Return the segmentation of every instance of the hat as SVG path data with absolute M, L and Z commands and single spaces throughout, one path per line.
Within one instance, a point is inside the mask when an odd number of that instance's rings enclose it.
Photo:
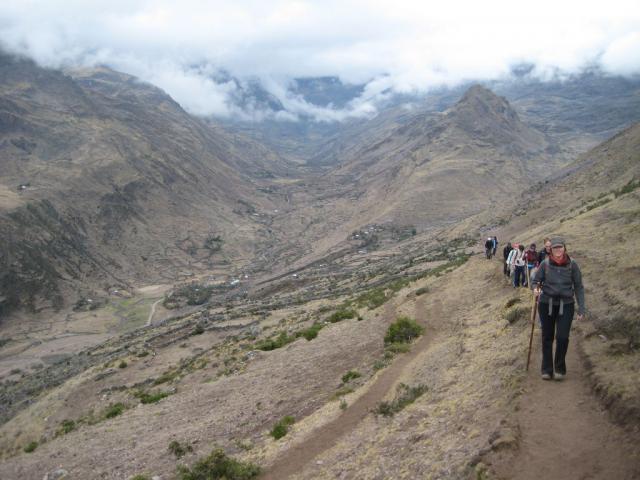
M 552 248 L 558 246 L 565 246 L 565 242 L 564 238 L 560 237 L 552 237 L 550 241 L 551 241 L 551 246 Z

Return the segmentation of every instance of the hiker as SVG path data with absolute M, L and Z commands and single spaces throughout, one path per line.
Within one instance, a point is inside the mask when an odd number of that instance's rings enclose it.
M 543 241 L 544 248 L 538 253 L 538 265 L 542 264 L 542 263 L 546 257 L 547 256 L 551 253 L 551 241 L 549 237 L 545 237 Z
M 514 244 L 513 249 L 509 254 L 509 258 L 507 258 L 507 262 L 509 265 L 511 273 L 513 276 L 513 288 L 519 288 L 521 282 L 524 287 L 524 278 L 522 278 L 522 282 L 520 280 L 521 277 L 524 277 L 524 267 L 525 263 L 524 256 L 524 245 L 520 244 Z
M 512 249 L 507 259 L 506 263 L 508 267 L 509 271 L 509 281 L 513 284 L 514 275 L 515 271 L 515 267 L 513 263 L 514 257 L 517 252 L 519 245 L 519 244 L 514 242 L 512 245 Z
M 504 247 L 503 251 L 504 265 L 503 270 L 506 277 L 510 277 L 510 272 L 509 265 L 507 261 L 510 253 L 513 249 L 511 242 L 508 242 L 506 246 Z
M 512 268 L 513 276 L 513 285 L 515 289 L 525 284 L 525 253 L 523 244 L 519 244 L 517 248 L 512 251 L 508 260 Z
M 584 290 L 580 270 L 577 263 L 568 256 L 564 239 L 560 237 L 554 237 L 550 240 L 551 246 L 551 252 L 539 267 L 532 281 L 534 288 L 534 294 L 539 302 L 539 313 L 542 326 L 542 379 L 547 380 L 555 379 L 560 381 L 565 377 L 567 372 L 565 359 L 569 342 L 569 335 L 574 313 L 574 295 L 578 305 L 577 321 L 583 321 L 585 310 Z M 556 342 L 555 357 L 553 355 L 553 349 L 554 333 Z
M 485 242 L 485 254 L 487 259 L 490 259 L 491 257 L 491 253 L 493 249 L 493 239 L 490 237 L 489 236 Z
M 492 255 L 495 256 L 496 254 L 498 244 L 497 237 L 495 236 L 492 237 L 493 246 L 492 251 Z
M 538 253 L 536 250 L 536 243 L 531 243 L 529 248 L 525 253 L 526 266 L 527 268 L 525 276 L 525 286 L 528 286 L 529 280 L 532 274 L 532 270 L 538 266 Z

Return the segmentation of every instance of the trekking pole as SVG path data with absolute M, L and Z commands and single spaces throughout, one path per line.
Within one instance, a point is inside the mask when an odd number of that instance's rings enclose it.
M 538 298 L 534 293 L 533 297 L 533 301 L 531 317 L 531 331 L 529 345 L 528 354 L 527 358 L 526 371 L 528 371 L 530 361 L 533 339 L 535 324 L 535 319 L 537 311 L 538 302 Z

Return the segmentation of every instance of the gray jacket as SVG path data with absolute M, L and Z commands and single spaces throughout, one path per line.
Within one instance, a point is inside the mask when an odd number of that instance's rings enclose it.
M 555 304 L 565 304 L 574 303 L 574 294 L 579 307 L 578 312 L 579 315 L 584 315 L 585 311 L 585 306 L 584 289 L 582 281 L 581 272 L 578 265 L 574 260 L 570 259 L 568 264 L 561 266 L 550 263 L 548 256 L 539 267 L 532 281 L 532 286 L 535 287 L 542 285 L 542 293 L 539 300 L 541 304 L 548 304 L 550 309 Z

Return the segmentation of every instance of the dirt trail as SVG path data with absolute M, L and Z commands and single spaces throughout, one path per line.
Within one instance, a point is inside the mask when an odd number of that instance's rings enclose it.
M 157 305 L 162 301 L 163 301 L 163 298 L 161 298 L 152 304 L 151 308 L 146 324 L 146 326 L 151 326 L 152 324 L 152 320 L 156 310 Z
M 418 298 L 416 302 L 416 318 L 421 324 L 426 326 L 426 332 L 413 346 L 409 353 L 398 356 L 393 363 L 380 374 L 373 385 L 336 419 L 321 427 L 317 430 L 307 439 L 289 449 L 276 459 L 274 465 L 260 476 L 260 480 L 282 480 L 300 471 L 317 456 L 326 450 L 334 446 L 341 437 L 351 431 L 364 419 L 395 385 L 400 377 L 403 370 L 422 352 L 433 342 L 437 334 L 432 322 L 427 323 L 423 300 Z M 393 302 L 389 302 L 385 309 L 385 321 L 389 323 L 393 322 L 397 316 Z M 433 311 L 429 317 L 433 319 L 440 319 L 440 312 Z
M 540 334 L 539 329 L 534 340 L 536 346 L 532 355 L 531 367 L 526 382 L 526 390 L 520 400 L 517 417 L 520 433 L 519 449 L 515 454 L 506 452 L 489 462 L 499 478 L 519 480 L 556 479 L 568 480 L 607 479 L 625 480 L 640 479 L 640 436 L 628 432 L 610 422 L 607 412 L 591 392 L 585 370 L 576 345 L 578 334 L 573 332 L 567 360 L 569 376 L 562 382 L 541 380 L 539 372 L 540 352 Z

